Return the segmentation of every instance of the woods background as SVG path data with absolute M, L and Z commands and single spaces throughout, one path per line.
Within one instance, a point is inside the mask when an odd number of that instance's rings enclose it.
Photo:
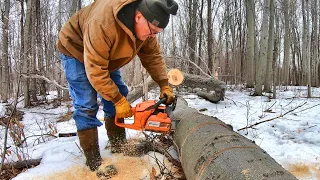
M 171 22 L 162 34 L 157 35 L 169 68 L 178 68 L 187 73 L 215 77 L 229 84 L 243 84 L 250 89 L 254 87 L 255 95 L 262 95 L 262 91 L 277 93 L 271 88 L 280 85 L 297 85 L 308 86 L 308 96 L 312 97 L 310 86 L 319 87 L 320 74 L 319 69 L 319 12 L 320 6 L 318 0 L 219 0 L 215 1 L 209 0 L 177 0 L 179 7 L 178 15 L 171 18 Z M 1 0 L 0 6 L 1 12 L 1 41 L 0 48 L 1 58 L 0 79 L 1 85 L 0 92 L 1 102 L 6 102 L 11 98 L 24 97 L 24 106 L 28 107 L 44 100 L 47 92 L 55 89 L 58 93 L 58 98 L 68 98 L 67 84 L 65 80 L 56 45 L 59 30 L 70 16 L 82 7 L 93 1 L 87 0 Z M 139 60 L 135 59 L 122 69 L 122 75 L 128 86 L 133 87 L 141 83 L 143 71 Z

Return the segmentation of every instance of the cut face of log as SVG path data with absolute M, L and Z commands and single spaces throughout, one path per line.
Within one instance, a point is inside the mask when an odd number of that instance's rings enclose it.
M 173 119 L 179 120 L 174 136 L 174 142 L 179 153 L 181 164 L 187 179 L 208 179 L 212 180 L 219 179 L 229 179 L 244 180 L 251 179 L 258 180 L 262 179 L 283 180 L 296 180 L 296 178 L 286 170 L 262 149 L 250 140 L 235 132 L 228 125 L 216 118 L 207 116 L 199 113 L 194 109 L 187 106 L 187 102 L 179 97 Z

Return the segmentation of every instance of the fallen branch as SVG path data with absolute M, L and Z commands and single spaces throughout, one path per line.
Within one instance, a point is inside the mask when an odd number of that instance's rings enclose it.
M 238 131 L 240 131 L 246 129 L 251 128 L 260 124 L 271 121 L 276 119 L 281 118 L 290 113 L 301 107 L 307 103 L 308 102 L 304 102 L 304 103 L 290 110 L 285 113 L 273 118 L 269 119 L 259 122 L 256 123 L 249 126 L 244 127 L 237 130 Z
M 77 133 L 76 132 L 73 132 L 69 133 L 60 133 L 59 132 L 58 137 L 68 137 L 77 136 Z
M 165 155 L 170 162 L 176 166 L 180 168 L 181 168 L 181 163 L 177 160 L 173 158 L 170 154 L 160 143 L 156 142 L 157 141 L 151 138 L 151 137 L 145 133 L 143 131 L 143 134 L 148 138 L 146 139 L 151 139 L 150 141 L 147 141 L 147 145 L 149 146 L 148 149 L 153 149 L 153 150 L 162 154 Z
M 306 110 L 311 109 L 315 107 L 320 105 L 320 104 L 316 104 L 316 105 L 309 107 L 297 112 L 298 113 L 302 112 Z
M 61 88 L 59 89 L 68 90 L 68 88 L 63 86 L 59 84 L 54 80 L 51 80 L 44 76 L 39 75 L 35 74 L 36 75 L 30 75 L 28 76 L 24 74 L 20 74 L 25 78 L 29 78 L 42 79 L 46 81 L 46 82 L 50 84 L 54 84 L 55 86 Z

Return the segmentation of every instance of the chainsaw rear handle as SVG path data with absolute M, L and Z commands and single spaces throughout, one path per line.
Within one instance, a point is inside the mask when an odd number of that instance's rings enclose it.
M 132 125 L 130 124 L 125 124 L 123 120 L 123 122 L 119 122 L 119 120 L 116 114 L 115 117 L 115 124 L 120 127 L 127 128 L 128 128 L 132 129 Z M 135 113 L 136 109 L 134 106 L 133 108 L 131 108 L 133 115 Z M 138 130 L 140 129 L 135 129 Z

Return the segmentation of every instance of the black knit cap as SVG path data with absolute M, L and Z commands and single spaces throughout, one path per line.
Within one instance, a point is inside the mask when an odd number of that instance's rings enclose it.
M 160 28 L 164 28 L 166 27 L 168 23 L 170 18 L 170 14 L 175 15 L 176 15 L 178 8 L 178 4 L 173 0 L 140 0 L 137 5 L 137 10 L 139 10 L 146 19 L 152 24 Z

